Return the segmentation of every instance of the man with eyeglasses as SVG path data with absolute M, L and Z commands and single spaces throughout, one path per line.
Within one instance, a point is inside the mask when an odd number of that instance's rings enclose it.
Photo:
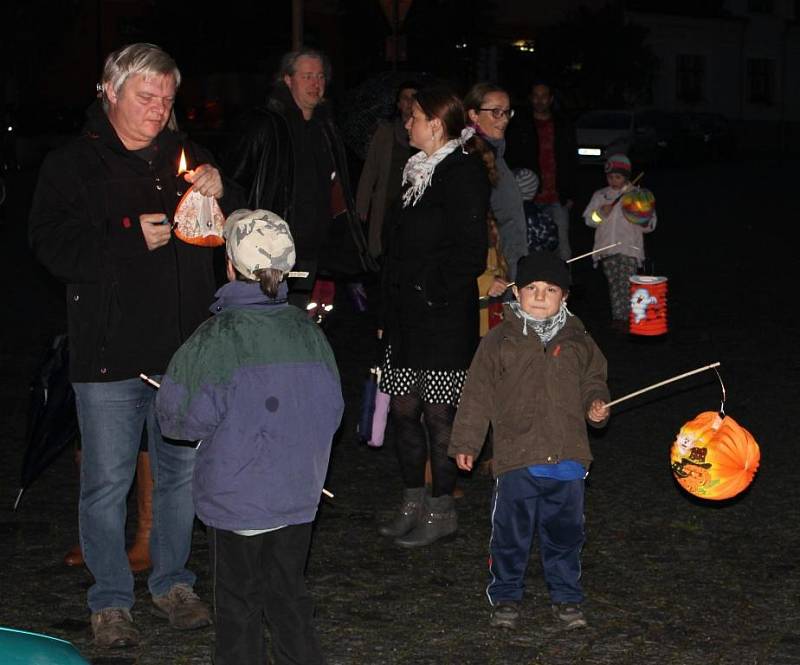
M 358 219 L 350 185 L 345 149 L 325 99 L 326 86 L 330 79 L 330 65 L 323 54 L 309 47 L 283 55 L 272 93 L 266 105 L 251 111 L 224 161 L 227 173 L 244 189 L 246 208 L 272 210 L 288 222 L 292 233 L 297 253 L 296 271 L 307 271 L 310 276 L 290 282 L 289 302 L 305 309 L 318 274 L 351 275 L 374 269 L 373 259 L 369 255 L 361 223 Z
M 548 209 L 558 229 L 559 241 L 558 254 L 565 261 L 572 255 L 569 240 L 569 219 L 575 196 L 575 185 L 577 164 L 575 128 L 568 119 L 553 111 L 554 95 L 552 86 L 544 82 L 537 82 L 532 85 L 529 97 L 530 109 L 519 113 L 509 127 L 507 137 L 506 161 L 512 169 L 530 168 L 539 176 L 540 188 L 534 202 Z

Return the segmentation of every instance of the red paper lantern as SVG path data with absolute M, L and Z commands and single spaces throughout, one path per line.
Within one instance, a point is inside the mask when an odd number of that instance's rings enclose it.
M 749 486 L 758 468 L 760 460 L 760 449 L 752 435 L 732 418 L 712 411 L 702 413 L 682 426 L 671 449 L 671 468 L 676 479 L 683 489 L 700 498 L 715 500 L 722 500 L 734 497 Z

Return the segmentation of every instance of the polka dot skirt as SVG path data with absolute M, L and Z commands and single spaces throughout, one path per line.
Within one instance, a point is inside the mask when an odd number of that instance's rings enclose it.
M 396 368 L 391 365 L 391 347 L 387 346 L 386 354 L 383 362 L 380 386 L 380 390 L 390 395 L 404 395 L 414 392 L 420 395 L 421 399 L 425 402 L 433 404 L 447 404 L 457 407 L 460 400 L 462 390 L 467 374 L 467 370 L 424 370 L 405 368 Z

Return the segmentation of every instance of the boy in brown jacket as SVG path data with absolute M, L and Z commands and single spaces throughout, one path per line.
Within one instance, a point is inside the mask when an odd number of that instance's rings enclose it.
M 538 534 L 542 565 L 555 617 L 568 629 L 587 626 L 581 608 L 584 596 L 580 583 L 580 554 L 584 539 L 583 516 L 584 480 L 592 459 L 584 419 L 596 427 L 604 426 L 608 418 L 605 358 L 580 321 L 565 308 L 571 278 L 565 263 L 549 252 L 535 252 L 519 260 L 514 294 L 518 301 L 507 306 L 505 320 L 483 339 L 470 367 L 453 428 L 448 452 L 462 470 L 470 471 L 483 443 L 490 423 L 493 429 L 495 485 L 492 502 L 488 597 L 492 606 L 491 625 L 512 629 L 516 627 L 533 537 Z

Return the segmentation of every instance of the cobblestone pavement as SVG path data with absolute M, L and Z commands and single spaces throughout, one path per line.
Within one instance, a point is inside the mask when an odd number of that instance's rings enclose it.
M 762 161 L 653 172 L 644 179 L 658 199 L 660 225 L 647 244 L 658 274 L 669 276 L 670 333 L 665 338 L 641 341 L 609 330 L 605 282 L 587 259 L 575 264 L 571 309 L 583 318 L 608 357 L 612 397 L 718 359 L 728 393 L 725 410 L 753 433 L 762 447 L 762 468 L 750 489 L 733 501 L 717 504 L 692 499 L 673 483 L 668 462 L 669 447 L 680 425 L 700 412 L 719 408 L 720 387 L 710 372 L 642 396 L 615 408 L 609 428 L 592 439 L 595 458 L 586 493 L 587 541 L 582 562 L 589 629 L 563 633 L 553 623 L 536 553 L 532 556 L 521 625 L 513 634 L 490 629 L 485 595 L 490 479 L 479 475 L 461 479 L 465 497 L 458 501 L 460 527 L 456 540 L 417 551 L 400 550 L 376 534 L 376 523 L 389 517 L 401 492 L 391 434 L 382 449 L 368 449 L 354 436 L 361 382 L 377 350 L 369 315 L 354 315 L 345 301 L 339 302 L 327 328 L 342 371 L 348 408 L 334 451 L 327 485 L 337 496 L 321 506 L 308 567 L 309 583 L 317 602 L 320 634 L 331 665 L 484 664 L 788 665 L 800 663 L 798 616 L 798 489 L 793 436 L 786 429 L 800 389 L 797 298 L 792 294 L 796 250 L 787 239 L 797 215 L 788 197 L 772 193 L 791 191 L 798 164 Z M 0 256 L 6 269 L 6 322 L 3 327 L 0 492 L 0 624 L 53 634 L 71 640 L 93 664 L 208 663 L 213 629 L 178 635 L 149 614 L 146 575 L 138 575 L 134 618 L 146 637 L 140 648 L 103 653 L 90 645 L 84 596 L 91 579 L 85 570 L 63 568 L 60 557 L 76 539 L 77 472 L 68 453 L 59 458 L 31 488 L 18 512 L 11 512 L 24 445 L 28 382 L 52 335 L 63 330 L 61 291 L 31 262 L 23 241 L 29 183 L 20 175 L 2 225 L 5 241 Z M 210 599 L 206 538 L 198 523 L 190 565 L 198 572 L 198 593 Z M 592 233 L 574 221 L 574 253 L 590 249 Z M 596 170 L 583 173 L 582 204 L 603 179 Z

